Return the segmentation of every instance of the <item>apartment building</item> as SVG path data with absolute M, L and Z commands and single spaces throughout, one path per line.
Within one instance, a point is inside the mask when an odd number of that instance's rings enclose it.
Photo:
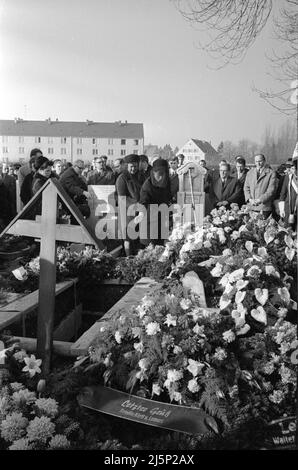
M 107 155 L 109 162 L 131 153 L 142 154 L 144 146 L 144 131 L 142 123 L 131 123 L 118 121 L 111 123 L 90 121 L 80 122 L 70 122 L 47 119 L 43 121 L 33 121 L 16 118 L 12 120 L 0 120 L 0 161 L 14 163 L 27 161 L 32 148 L 40 148 L 45 156 L 51 159 L 60 159 L 72 162 L 79 158 L 86 162 L 90 162 L 98 155 Z

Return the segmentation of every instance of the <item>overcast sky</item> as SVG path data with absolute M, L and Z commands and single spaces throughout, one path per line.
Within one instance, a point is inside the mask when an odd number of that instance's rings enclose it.
M 268 63 L 264 54 L 279 46 L 273 39 L 271 24 L 267 26 L 241 64 L 218 70 L 208 68 L 212 63 L 208 55 L 195 47 L 201 36 L 182 17 L 169 0 L 0 0 L 0 119 L 12 119 L 16 116 L 34 120 L 42 120 L 48 118 L 71 121 L 108 121 L 125 120 L 144 123 L 145 143 L 167 144 L 180 147 L 190 138 L 210 140 L 215 148 L 222 139 L 236 142 L 243 137 L 259 141 L 267 124 L 277 128 L 287 119 L 260 99 L 251 89 L 253 83 L 260 88 L 274 88 L 275 83 L 268 75 Z

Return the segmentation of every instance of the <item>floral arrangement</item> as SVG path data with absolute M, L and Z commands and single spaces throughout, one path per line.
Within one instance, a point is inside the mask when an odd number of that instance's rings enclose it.
M 279 413 L 281 408 L 288 409 L 294 402 L 296 379 L 294 367 L 289 361 L 289 353 L 297 348 L 296 331 L 295 326 L 279 317 L 274 326 L 267 327 L 262 335 L 258 334 L 247 338 L 238 326 L 232 316 L 218 311 L 199 307 L 195 295 L 186 296 L 179 281 L 172 281 L 143 298 L 139 306 L 128 312 L 122 312 L 108 324 L 102 326 L 100 337 L 90 350 L 90 360 L 103 368 L 103 379 L 106 384 L 149 398 L 201 407 L 227 425 L 239 412 L 249 414 L 261 413 L 265 416 L 274 415 L 274 404 L 279 404 Z

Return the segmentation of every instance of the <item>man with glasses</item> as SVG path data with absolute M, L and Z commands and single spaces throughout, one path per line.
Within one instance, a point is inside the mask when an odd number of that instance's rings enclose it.
M 88 185 L 113 185 L 115 182 L 115 176 L 110 168 L 106 166 L 106 162 L 104 156 L 102 157 L 97 157 L 95 160 L 95 170 L 89 173 L 87 177 L 87 181 Z
M 91 196 L 88 190 L 87 185 L 82 176 L 82 172 L 84 169 L 84 162 L 81 160 L 76 160 L 73 165 L 62 173 L 60 178 L 60 182 L 68 194 L 73 200 L 78 207 L 84 217 L 87 218 L 90 216 L 90 209 L 87 201 Z
M 257 154 L 255 157 L 255 167 L 250 170 L 247 174 L 244 185 L 244 192 L 245 200 L 249 205 L 250 209 L 255 212 L 262 213 L 267 218 L 272 212 L 274 198 L 277 187 L 276 173 L 270 167 L 266 165 L 266 160 L 264 154 Z

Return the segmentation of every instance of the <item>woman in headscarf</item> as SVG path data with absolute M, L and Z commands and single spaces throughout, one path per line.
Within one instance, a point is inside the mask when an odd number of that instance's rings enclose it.
M 115 183 L 118 202 L 118 220 L 120 227 L 122 240 L 124 240 L 124 249 L 127 256 L 131 255 L 137 248 L 137 237 L 133 240 L 126 230 L 132 227 L 132 222 L 134 219 L 134 215 L 127 215 L 130 207 L 133 213 L 133 206 L 139 202 L 141 185 L 138 174 L 139 160 L 139 156 L 131 153 L 124 158 L 125 167 L 121 174 L 118 177 Z
M 166 206 L 170 205 L 172 200 L 168 161 L 161 158 L 154 161 L 150 176 L 144 183 L 141 189 L 139 202 L 147 209 L 147 240 L 142 239 L 141 242 L 144 244 L 152 243 L 155 245 L 164 245 L 164 240 L 168 238 L 169 224 L 170 221 L 169 212 Z M 163 208 L 158 206 L 163 205 Z
M 280 200 L 279 204 L 280 216 L 284 221 L 286 226 L 292 227 L 294 231 L 297 230 L 297 216 L 298 194 L 297 166 L 297 160 L 292 161 L 289 173 L 285 176 L 282 187 L 280 195 Z

